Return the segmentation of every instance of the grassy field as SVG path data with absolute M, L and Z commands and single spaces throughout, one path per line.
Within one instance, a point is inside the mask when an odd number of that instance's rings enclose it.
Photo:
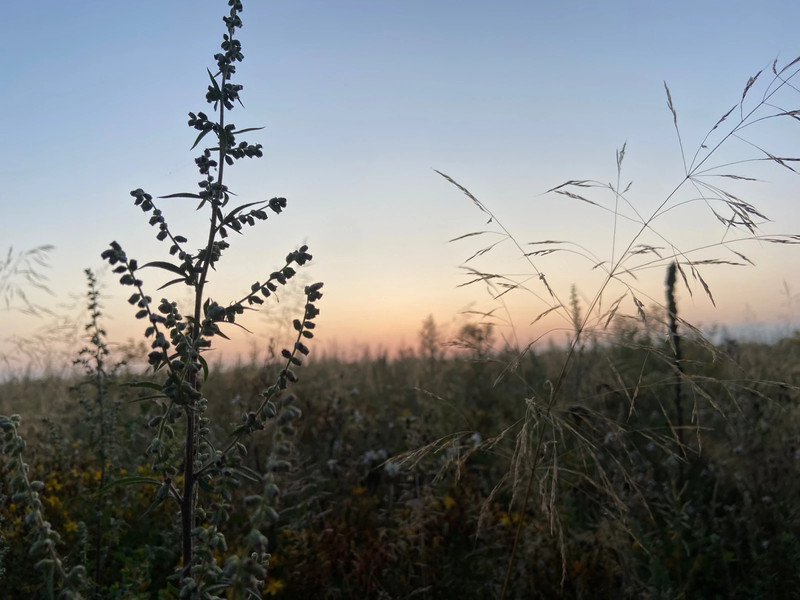
M 207 74 L 206 112 L 188 113 L 199 180 L 191 190 L 155 197 L 139 187 L 129 193 L 161 245 L 163 258 L 142 264 L 114 240 L 100 254 L 118 280 L 143 335 L 127 348 L 140 367 L 119 363 L 106 336 L 98 280 L 89 269 L 85 329 L 56 330 L 52 337 L 66 343 L 74 375 L 11 376 L 1 384 L 0 595 L 4 598 L 247 599 L 264 598 L 665 598 L 800 598 L 800 517 L 798 513 L 800 334 L 770 345 L 728 341 L 714 346 L 678 314 L 676 287 L 716 304 L 704 274 L 715 268 L 755 265 L 739 248 L 752 244 L 800 245 L 797 233 L 761 233 L 769 219 L 744 197 L 765 167 L 793 173 L 800 158 L 770 153 L 747 137 L 768 122 L 797 120 L 796 99 L 800 59 L 750 75 L 736 103 L 710 128 L 694 154 L 684 147 L 669 86 L 664 89 L 684 168 L 661 197 L 640 203 L 622 173 L 627 143 L 617 150 L 615 183 L 573 178 L 547 191 L 555 197 L 607 217 L 609 243 L 593 250 L 580 241 L 517 239 L 490 207 L 454 179 L 439 171 L 477 210 L 484 228 L 454 238 L 482 244 L 463 264 L 470 285 L 487 288 L 495 305 L 446 341 L 431 318 L 422 324 L 417 349 L 347 361 L 318 355 L 314 344 L 323 282 L 293 288 L 290 281 L 314 258 L 302 244 L 277 257 L 253 256 L 251 280 L 212 299 L 207 285 L 236 236 L 287 210 L 286 197 L 239 202 L 228 184 L 235 162 L 263 157 L 263 146 L 240 139 L 263 128 L 231 124 L 243 87 L 235 78 L 241 53 L 242 0 L 228 0 L 221 45 Z M 295 292 L 296 311 L 275 329 L 290 332 L 292 340 L 246 365 L 209 365 L 208 351 L 259 307 Z M 44 246 L 0 260 L 0 296 L 7 310 L 45 311 L 25 296 L 25 287 L 47 287 L 36 275 L 51 248 Z M 522 321 L 566 334 L 566 346 L 501 342 L 491 323 L 514 323 L 507 294 L 524 297 Z M 209 226 L 197 243 L 178 233 L 196 209 Z M 18 339 L 17 360 L 51 338 Z M 162 214 L 162 199 L 181 198 L 185 214 Z M 687 222 L 708 238 L 686 242 Z M 727 147 L 744 141 L 744 154 L 726 155 Z M 534 214 L 538 232 L 549 230 Z M 666 271 L 666 295 L 658 291 Z
M 566 352 L 558 348 L 526 353 L 511 373 L 507 367 L 517 354 L 490 350 L 485 327 L 464 328 L 459 346 L 445 350 L 430 344 L 392 360 L 380 356 L 347 363 L 331 358 L 308 363 L 288 400 L 303 412 L 280 443 L 288 468 L 280 471 L 280 516 L 267 533 L 271 555 L 264 595 L 291 598 L 498 598 L 508 577 L 508 598 L 793 598 L 800 589 L 800 519 L 798 515 L 800 340 L 797 335 L 774 345 L 729 343 L 723 349 L 684 340 L 686 427 L 676 430 L 673 371 L 662 359 L 666 347 L 639 327 L 618 326 L 614 345 L 585 343 L 566 376 L 566 392 L 550 414 L 529 414 L 560 372 Z M 102 598 L 176 598 L 166 579 L 180 563 L 178 519 L 174 504 L 157 502 L 156 485 L 112 485 L 136 475 L 146 478 L 154 473 L 151 459 L 142 452 L 148 442 L 148 422 L 161 411 L 154 400 L 136 401 L 140 392 L 118 385 L 138 376 L 123 370 L 109 380 L 101 432 L 94 389 L 63 378 L 15 379 L 1 386 L 0 414 L 20 413 L 31 475 L 44 482 L 40 493 L 44 516 L 61 535 L 59 549 L 66 564 L 96 565 Z M 281 368 L 277 357 L 220 371 L 204 387 L 215 438 L 223 441 L 241 420 L 242 407 L 259 394 Z M 5 477 L 1 503 L 4 597 L 28 599 L 44 592 L 26 542 L 33 528 Z M 231 547 L 246 535 L 251 490 L 246 484 L 233 492 L 224 532 Z M 535 462 L 531 451 L 514 461 L 532 428 L 550 422 L 531 481 L 531 501 L 521 510 L 528 479 L 512 475 Z M 249 440 L 243 466 L 260 473 L 268 469 L 270 428 Z

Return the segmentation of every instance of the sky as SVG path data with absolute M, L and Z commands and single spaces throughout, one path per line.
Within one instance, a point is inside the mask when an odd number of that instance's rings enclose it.
M 464 262 L 494 234 L 448 240 L 503 224 L 519 243 L 569 239 L 604 261 L 619 255 L 629 241 L 648 243 L 627 220 L 583 201 L 546 191 L 570 180 L 617 181 L 616 152 L 625 145 L 620 187 L 633 183 L 624 197 L 642 214 L 649 214 L 667 198 L 678 206 L 657 220 L 658 233 L 683 250 L 732 239 L 689 185 L 669 196 L 686 174 L 663 82 L 669 86 L 686 155 L 690 159 L 719 118 L 740 100 L 749 77 L 765 68 L 743 107 L 755 107 L 769 82 L 774 58 L 780 67 L 800 55 L 796 26 L 800 19 L 800 4 L 783 2 L 560 2 L 445 0 L 246 1 L 240 33 L 245 59 L 236 69 L 245 108 L 228 117 L 240 127 L 265 126 L 245 139 L 264 145 L 264 159 L 240 162 L 226 172 L 226 183 L 242 202 L 284 196 L 289 208 L 235 240 L 211 283 L 211 295 L 223 305 L 280 265 L 287 252 L 307 243 L 315 261 L 301 272 L 301 283 L 325 282 L 317 340 L 322 349 L 344 353 L 415 346 L 422 321 L 429 313 L 449 335 L 470 317 L 463 311 L 499 308 L 483 284 L 465 286 Z M 32 298 L 58 312 L 70 312 L 85 289 L 84 268 L 100 274 L 109 338 L 116 342 L 141 338 L 141 328 L 99 255 L 113 239 L 141 263 L 167 257 L 128 191 L 140 187 L 156 196 L 196 189 L 192 130 L 186 124 L 187 112 L 205 110 L 206 75 L 221 40 L 226 2 L 187 0 L 122 2 L 41 0 L 8 4 L 0 24 L 0 52 L 5 66 L 0 85 L 0 120 L 6 143 L 0 145 L 0 251 L 54 245 L 47 275 L 53 297 L 29 289 Z M 753 267 L 703 266 L 716 305 L 697 287 L 679 292 L 683 315 L 700 325 L 796 321 L 798 247 L 751 242 L 732 246 L 757 264 Z M 772 220 L 761 228 L 764 233 L 798 233 L 797 174 L 762 162 L 738 164 L 716 172 L 759 177 L 763 181 L 720 180 Z M 585 307 L 602 284 L 602 270 L 575 256 L 558 253 L 527 263 L 508 242 L 466 264 L 482 270 L 527 276 L 541 271 L 563 301 L 574 283 Z M 800 156 L 796 120 L 758 121 L 715 151 L 707 166 L 765 156 L 753 144 L 779 156 Z M 515 324 L 502 334 L 525 342 L 551 329 L 564 336 L 565 316 L 556 314 L 531 326 L 550 300 L 536 277 L 529 293 L 508 294 L 498 313 Z M 277 307 L 248 321 L 256 335 L 220 347 L 219 352 L 231 357 L 253 345 L 261 350 L 299 303 L 288 290 Z M 200 243 L 207 218 L 185 199 L 158 201 L 173 231 Z M 0 306 L 5 352 L 50 322 Z M 632 283 L 646 305 L 661 300 L 664 271 L 660 268 L 641 271 Z M 437 174 L 438 169 L 466 187 L 496 216 L 492 223 L 461 191 Z M 800 94 L 790 89 L 772 99 L 778 111 L 796 108 Z M 574 190 L 607 207 L 615 204 L 607 189 Z M 729 249 L 717 246 L 702 258 L 733 258 Z M 150 292 L 160 297 L 156 274 Z M 605 306 L 617 296 L 609 287 Z M 738 108 L 723 125 L 736 122 Z

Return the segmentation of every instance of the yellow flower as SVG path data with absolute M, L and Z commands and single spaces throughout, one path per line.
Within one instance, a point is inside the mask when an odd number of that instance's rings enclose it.
M 450 509 L 456 506 L 456 502 L 450 495 L 446 495 L 443 500 L 445 508 L 449 510 Z
M 366 490 L 366 488 L 360 485 L 353 486 L 352 493 L 355 497 L 356 496 L 362 495 Z
M 268 583 L 267 587 L 265 591 L 266 595 L 273 596 L 277 595 L 286 585 L 280 580 L 270 579 Z
M 44 501 L 50 508 L 55 508 L 59 507 L 61 503 L 60 499 L 56 496 L 52 495 L 44 496 Z
M 77 531 L 78 529 L 78 524 L 73 521 L 68 521 L 64 526 L 65 531 L 68 533 L 72 533 Z

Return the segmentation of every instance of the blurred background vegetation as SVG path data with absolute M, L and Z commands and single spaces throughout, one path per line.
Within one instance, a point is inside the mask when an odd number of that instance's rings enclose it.
M 330 355 L 309 362 L 289 401 L 303 410 L 289 451 L 292 470 L 284 475 L 279 522 L 269 534 L 273 555 L 265 595 L 290 598 L 499 598 L 515 536 L 520 532 L 507 598 L 794 598 L 800 589 L 799 429 L 800 333 L 773 344 L 727 341 L 716 344 L 684 337 L 686 430 L 677 433 L 668 343 L 658 326 L 619 319 L 613 325 L 612 343 L 584 340 L 569 369 L 563 401 L 555 407 L 562 435 L 544 448 L 542 494 L 521 514 L 509 472 L 528 400 L 545 395 L 564 364 L 565 350 L 556 344 L 523 354 L 501 348 L 492 326 L 468 321 L 448 340 L 431 317 L 421 325 L 418 346 L 391 358 L 377 353 L 349 362 Z M 152 506 L 155 488 L 115 486 L 97 504 L 101 475 L 111 481 L 150 471 L 143 450 L 156 406 L 119 384 L 145 376 L 134 366 L 122 365 L 113 373 L 104 420 L 112 435 L 103 443 L 91 396 L 78 376 L 14 376 L 0 386 L 0 413 L 21 413 L 29 463 L 46 486 L 42 494 L 47 519 L 62 533 L 65 561 L 94 561 L 99 546 L 103 598 L 171 598 L 166 579 L 180 560 L 171 538 L 178 526 L 174 506 Z M 258 395 L 281 367 L 279 357 L 255 353 L 248 362 L 220 369 L 204 388 L 218 439 L 234 430 L 247 399 Z M 13 503 L 5 478 L 0 507 L 4 593 L 9 598 L 34 598 L 40 587 L 24 539 L 31 534 L 23 507 Z M 247 521 L 243 494 L 235 499 L 227 537 L 234 545 Z M 248 448 L 247 466 L 263 471 L 267 437 L 255 436 Z M 95 546 L 91 534 L 102 520 L 102 544 Z

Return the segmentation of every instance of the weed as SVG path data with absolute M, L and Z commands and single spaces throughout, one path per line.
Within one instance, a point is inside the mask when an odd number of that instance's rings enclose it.
M 215 337 L 227 338 L 221 327 L 242 325 L 237 320 L 245 311 L 264 302 L 297 273 L 293 267 L 305 265 L 312 258 L 305 245 L 287 255 L 282 266 L 267 274 L 226 306 L 209 297 L 206 288 L 210 271 L 217 268 L 230 244 L 225 238 L 268 218 L 268 210 L 279 215 L 288 205 L 284 197 L 229 206 L 233 194 L 226 184 L 225 169 L 241 159 L 262 157 L 262 146 L 237 139 L 260 128 L 238 128 L 226 118 L 241 98 L 242 85 L 231 82 L 244 55 L 236 32 L 241 26 L 242 1 L 229 0 L 221 51 L 214 55 L 215 72 L 210 71 L 206 100 L 217 114 L 214 120 L 203 112 L 189 113 L 189 126 L 197 132 L 193 149 L 210 134 L 215 141 L 194 160 L 201 175 L 197 192 L 174 193 L 160 198 L 196 200 L 208 214 L 208 233 L 198 252 L 189 251 L 189 239 L 175 233 L 151 195 L 139 188 L 131 192 L 135 204 L 147 215 L 159 241 L 168 243 L 168 259 L 140 265 L 115 241 L 102 254 L 125 287 L 132 288 L 129 303 L 137 308 L 136 318 L 147 322 L 144 334 L 150 345 L 148 361 L 157 379 L 127 383 L 130 388 L 147 390 L 149 395 L 139 400 L 159 407 L 148 423 L 155 432 L 146 449 L 151 461 L 148 473 L 106 480 L 111 463 L 114 422 L 107 396 L 108 374 L 106 364 L 109 352 L 104 340 L 95 278 L 89 273 L 90 349 L 83 350 L 78 362 L 84 366 L 95 394 L 95 403 L 84 406 L 97 429 L 87 440 L 99 463 L 99 482 L 95 494 L 94 559 L 95 594 L 99 594 L 104 563 L 104 508 L 108 492 L 125 485 L 148 485 L 157 489 L 146 515 L 166 502 L 178 506 L 181 562 L 174 579 L 173 591 L 182 598 L 220 598 L 226 589 L 235 597 L 260 597 L 269 559 L 267 537 L 263 534 L 278 518 L 278 476 L 292 468 L 287 455 L 296 420 L 301 414 L 284 390 L 298 379 L 295 370 L 310 352 L 304 341 L 313 337 L 321 282 L 306 286 L 303 313 L 293 323 L 297 337 L 291 349 L 282 349 L 283 365 L 271 383 L 242 415 L 240 425 L 219 439 L 207 411 L 210 401 L 202 389 L 212 376 L 205 355 Z M 42 506 L 38 496 L 45 484 L 29 480 L 21 455 L 24 445 L 17 432 L 19 417 L 4 418 L 1 422 L 7 441 L 3 451 L 12 458 L 14 497 L 30 506 L 28 516 L 39 530 L 31 552 L 49 551 L 41 564 L 46 573 L 47 595 L 53 598 L 60 583 L 64 593 L 82 587 L 85 568 L 80 564 L 67 572 L 55 550 L 59 538 L 42 515 Z M 151 268 L 173 277 L 158 289 L 180 284 L 188 289 L 193 298 L 191 314 L 182 315 L 176 302 L 164 298 L 155 303 L 145 290 L 141 272 Z M 243 500 L 250 509 L 241 540 L 230 553 L 223 531 L 228 523 L 235 493 L 244 484 L 257 490 Z M 261 429 L 268 432 L 270 446 L 263 472 L 245 466 L 246 441 Z

